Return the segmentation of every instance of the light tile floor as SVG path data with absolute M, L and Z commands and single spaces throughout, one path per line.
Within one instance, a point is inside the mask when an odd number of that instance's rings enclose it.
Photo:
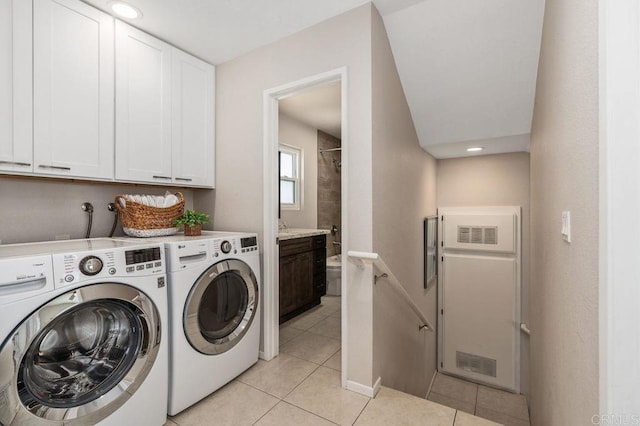
M 269 362 L 260 360 L 239 377 L 200 402 L 167 421 L 167 426 L 226 425 L 276 425 L 280 426 L 321 425 L 435 425 L 458 426 L 488 426 L 497 424 L 443 405 L 384 387 L 374 399 L 341 388 L 340 297 L 325 296 L 321 305 L 283 324 L 280 329 L 280 355 Z
M 522 395 L 515 394 L 480 385 L 443 374 L 437 373 L 428 400 L 457 409 L 459 413 L 467 413 L 509 426 L 529 426 L 529 416 L 526 398 Z

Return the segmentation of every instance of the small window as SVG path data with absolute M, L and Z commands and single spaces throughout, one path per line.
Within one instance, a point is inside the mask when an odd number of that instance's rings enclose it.
M 280 179 L 280 203 L 282 209 L 297 210 L 301 209 L 301 190 L 302 170 L 301 166 L 302 162 L 302 150 L 291 146 L 284 145 L 280 145 L 279 149 Z

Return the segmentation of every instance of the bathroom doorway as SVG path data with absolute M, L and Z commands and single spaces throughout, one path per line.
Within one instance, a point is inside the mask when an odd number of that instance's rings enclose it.
M 342 371 L 343 383 L 347 374 L 343 367 L 346 317 L 345 312 L 343 258 L 348 243 L 345 229 L 346 201 L 346 70 L 340 69 L 265 92 L 265 197 L 263 307 L 263 349 L 261 356 L 268 360 L 279 354 L 305 359 L 310 362 Z
M 279 221 L 279 352 L 318 364 L 329 365 L 340 370 L 341 324 L 341 264 L 340 260 L 341 248 L 341 83 L 337 81 L 306 89 L 280 100 L 278 105 L 279 175 L 280 180 L 279 193 L 280 212 Z

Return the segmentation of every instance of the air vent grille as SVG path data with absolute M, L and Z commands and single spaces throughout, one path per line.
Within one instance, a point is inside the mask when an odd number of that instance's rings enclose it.
M 482 244 L 483 242 L 483 229 L 478 227 L 475 227 L 471 228 L 471 243 L 474 244 Z
M 497 228 L 495 227 L 485 227 L 484 230 L 484 244 L 497 244 Z
M 469 243 L 470 241 L 470 228 L 468 227 L 463 227 L 459 226 L 458 229 L 458 242 L 463 243 Z
M 487 376 L 496 377 L 497 373 L 497 360 L 488 358 L 477 355 L 456 351 L 456 368 L 466 371 L 482 374 Z
M 497 227 L 490 227 L 458 226 L 458 234 L 457 243 L 484 244 L 498 245 L 497 236 L 498 231 Z

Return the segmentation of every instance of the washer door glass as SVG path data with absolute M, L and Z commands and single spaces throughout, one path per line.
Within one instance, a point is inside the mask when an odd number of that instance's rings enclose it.
M 18 379 L 18 386 L 22 401 L 27 406 L 32 398 L 48 407 L 67 408 L 85 404 L 103 395 L 120 382 L 129 371 L 136 359 L 142 344 L 142 324 L 133 306 L 123 301 L 100 300 L 82 304 L 62 314 L 43 329 L 32 343 L 23 359 Z
M 248 265 L 238 260 L 225 260 L 214 265 L 202 274 L 192 288 L 187 301 L 184 320 L 186 336 L 192 346 L 199 351 L 206 354 L 217 354 L 225 352 L 237 344 L 248 329 L 255 316 L 257 308 L 258 287 L 256 278 Z
M 96 424 L 122 406 L 138 389 L 148 376 L 156 360 L 161 340 L 161 325 L 158 311 L 154 303 L 145 293 L 128 285 L 112 283 L 99 283 L 73 289 L 50 300 L 22 321 L 5 340 L 0 350 L 0 425 L 13 425 Z

